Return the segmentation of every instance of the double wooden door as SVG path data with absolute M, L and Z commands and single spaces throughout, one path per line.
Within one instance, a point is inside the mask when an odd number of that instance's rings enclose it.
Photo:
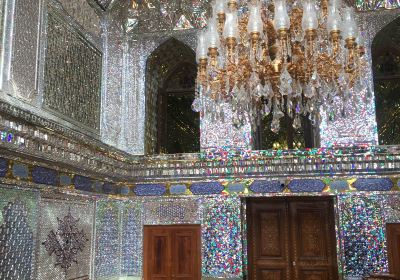
M 200 225 L 181 225 L 177 226 L 144 226 L 144 270 L 145 280 L 200 280 L 201 257 L 200 234 Z
M 254 280 L 338 280 L 337 271 L 334 213 L 332 200 L 290 199 L 286 199 L 257 199 L 249 200 L 247 208 L 248 225 L 249 279 Z
M 387 234 L 387 245 L 389 261 L 389 267 L 390 273 L 394 275 L 396 280 L 400 280 L 400 223 L 388 223 L 387 226 L 386 230 Z

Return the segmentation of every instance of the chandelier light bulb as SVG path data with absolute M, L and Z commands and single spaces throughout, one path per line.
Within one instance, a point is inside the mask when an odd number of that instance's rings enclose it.
M 275 2 L 274 15 L 274 26 L 276 30 L 289 29 L 290 27 L 290 20 L 287 11 L 286 2 L 283 0 L 276 0 Z
M 339 8 L 335 5 L 330 5 L 328 9 L 328 13 L 327 26 L 328 32 L 330 33 L 334 31 L 337 32 L 337 31 L 341 31 L 341 25 L 342 25 L 341 21 L 341 17 L 339 12 Z
M 343 38 L 346 39 L 356 39 L 358 35 L 358 28 L 354 18 L 355 18 L 354 12 L 352 8 L 347 6 L 344 10 L 343 23 L 342 32 L 343 30 Z
M 220 44 L 220 39 L 219 34 L 217 28 L 217 22 L 214 16 L 208 21 L 208 26 L 207 35 L 206 39 L 208 43 L 208 47 L 211 48 L 219 48 Z
M 261 33 L 263 29 L 263 23 L 261 15 L 261 5 L 258 3 L 254 3 L 249 6 L 249 18 L 248 25 L 247 29 L 249 34 L 252 33 Z
M 225 38 L 237 38 L 238 36 L 238 18 L 237 13 L 235 10 L 234 12 L 230 12 L 226 13 L 226 19 L 224 28 L 223 35 Z
M 318 21 L 314 1 L 310 0 L 304 3 L 303 7 L 302 26 L 302 27 L 304 31 L 311 30 L 316 30 L 318 26 Z
M 226 11 L 226 0 L 216 0 L 216 1 L 213 7 L 213 10 L 216 15 L 220 14 L 224 14 Z
M 331 0 L 330 2 L 329 0 L 329 5 L 338 9 L 339 10 L 342 6 L 342 1 L 340 0 Z
M 203 30 L 199 32 L 197 40 L 196 57 L 197 62 L 198 62 L 202 59 L 207 59 L 208 48 L 207 43 L 206 36 L 206 32 Z

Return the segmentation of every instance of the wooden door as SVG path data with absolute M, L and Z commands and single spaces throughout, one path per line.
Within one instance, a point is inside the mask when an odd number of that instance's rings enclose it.
M 336 260 L 337 258 L 335 245 L 336 243 L 332 200 L 327 200 L 323 201 L 310 201 L 306 202 L 298 201 L 289 202 L 291 238 L 291 246 L 292 250 L 291 254 L 292 268 L 294 275 L 294 279 L 309 280 L 330 280 L 337 279 L 337 271 Z
M 180 225 L 178 226 L 144 226 L 144 270 L 145 280 L 196 280 L 200 279 L 201 252 L 200 245 L 200 225 Z
M 394 275 L 396 280 L 400 280 L 400 223 L 388 223 L 387 226 L 386 230 L 387 236 L 387 245 L 389 264 L 389 269 L 390 273 Z
M 287 280 L 291 280 L 290 275 L 289 260 L 287 212 L 285 203 L 281 201 L 271 201 L 269 204 L 264 201 L 251 202 L 250 212 L 249 227 L 249 265 L 250 263 L 249 272 L 250 279 Z
M 290 199 L 253 199 L 248 202 L 248 235 L 249 279 L 266 280 L 332 280 L 337 279 L 337 272 L 333 204 L 331 200 L 312 200 L 308 198 L 303 200 L 288 198 Z

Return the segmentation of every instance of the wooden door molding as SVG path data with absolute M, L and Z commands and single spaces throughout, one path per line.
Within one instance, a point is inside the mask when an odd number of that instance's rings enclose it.
M 201 244 L 200 235 L 201 229 L 200 225 L 170 225 L 166 226 L 144 226 L 144 243 L 143 250 L 144 280 L 200 280 L 201 274 Z
M 248 254 L 249 260 L 248 267 L 249 279 L 262 280 L 266 279 L 281 280 L 315 280 L 338 280 L 334 211 L 332 198 L 298 198 L 263 198 L 249 199 L 247 208 L 248 234 Z
M 387 248 L 388 252 L 389 268 L 390 273 L 394 275 L 396 280 L 400 280 L 400 227 L 400 223 L 387 223 L 386 226 Z

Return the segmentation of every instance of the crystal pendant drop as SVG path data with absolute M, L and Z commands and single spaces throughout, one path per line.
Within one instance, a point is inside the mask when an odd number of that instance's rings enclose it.
M 280 123 L 279 119 L 273 118 L 272 122 L 271 123 L 271 131 L 275 133 L 278 133 L 280 129 Z
M 301 120 L 299 115 L 297 113 L 296 116 L 293 121 L 293 127 L 296 131 L 297 130 L 301 128 Z
M 281 74 L 280 79 L 280 94 L 283 96 L 291 94 L 292 90 L 291 83 L 292 85 L 292 79 L 289 73 L 285 67 Z
M 274 110 L 273 114 L 274 118 L 278 120 L 284 116 L 284 114 L 278 106 L 276 102 L 275 103 Z
M 314 93 L 311 86 L 309 85 L 311 84 L 307 84 L 305 87 L 304 92 L 304 96 L 307 98 L 312 98 Z

